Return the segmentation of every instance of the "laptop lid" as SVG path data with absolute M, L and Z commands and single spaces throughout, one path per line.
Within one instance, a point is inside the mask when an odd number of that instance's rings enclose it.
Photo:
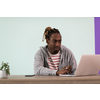
M 78 66 L 74 76 L 83 76 L 88 75 L 86 76 L 91 75 L 97 75 L 99 73 L 100 67 L 100 55 L 82 55 L 82 57 L 81 58 Z

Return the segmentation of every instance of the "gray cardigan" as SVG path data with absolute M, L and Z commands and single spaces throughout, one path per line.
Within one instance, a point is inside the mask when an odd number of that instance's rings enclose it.
M 48 59 L 47 51 L 46 46 L 44 46 L 40 47 L 40 48 L 35 55 L 34 60 L 34 74 L 37 75 L 56 75 L 57 70 L 55 70 L 49 69 L 49 66 L 47 61 Z M 77 65 L 75 58 L 73 54 L 69 49 L 62 45 L 61 44 L 60 52 L 61 54 L 59 66 L 59 70 L 60 70 L 64 67 L 70 65 L 72 66 L 72 74 L 74 74 L 76 69 Z

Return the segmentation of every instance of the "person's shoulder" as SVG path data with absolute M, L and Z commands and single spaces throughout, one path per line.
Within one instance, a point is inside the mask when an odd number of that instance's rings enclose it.
M 36 54 L 45 53 L 46 51 L 46 46 L 40 46 L 36 53 Z
M 70 49 L 63 45 L 61 45 L 61 50 L 66 50 L 70 51 Z
M 61 45 L 61 49 L 63 52 L 72 53 L 72 51 L 70 49 L 63 45 Z

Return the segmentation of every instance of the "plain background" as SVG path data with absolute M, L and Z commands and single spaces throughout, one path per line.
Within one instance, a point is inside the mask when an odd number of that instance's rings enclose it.
M 77 61 L 77 65 L 78 64 L 82 55 L 87 54 L 95 54 L 94 30 L 94 17 L 1 17 L 0 20 L 0 63 L 2 63 L 2 61 L 7 62 L 9 63 L 10 67 L 10 74 L 13 75 L 17 75 L 34 74 L 33 66 L 34 64 L 34 56 L 40 46 L 45 46 L 46 44 L 45 40 L 43 43 L 42 40 L 43 34 L 46 27 L 50 26 L 50 27 L 59 29 L 60 32 L 62 36 L 62 45 L 64 45 L 72 51 Z

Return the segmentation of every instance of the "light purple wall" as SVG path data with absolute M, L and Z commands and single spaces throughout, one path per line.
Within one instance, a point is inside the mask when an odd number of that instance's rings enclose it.
M 95 24 L 94 22 L 95 26 L 95 54 L 100 54 L 100 17 L 94 17 Z

